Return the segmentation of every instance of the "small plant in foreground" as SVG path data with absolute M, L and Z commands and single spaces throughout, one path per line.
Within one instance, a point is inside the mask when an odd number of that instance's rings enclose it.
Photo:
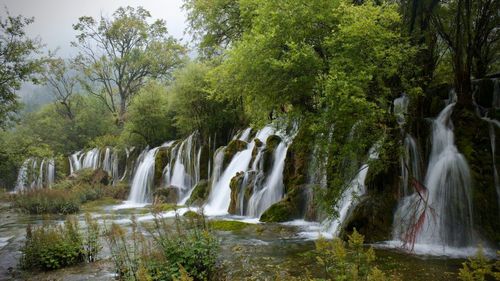
M 95 261 L 97 255 L 101 248 L 98 238 L 99 234 L 99 227 L 97 222 L 87 215 L 86 217 L 87 229 L 86 233 L 81 231 L 77 220 L 73 217 L 68 217 L 66 221 L 62 224 L 51 224 L 45 223 L 39 226 L 28 226 L 27 230 L 25 243 L 22 248 L 21 267 L 25 269 L 51 270 L 77 264 L 84 261 L 90 262 Z
M 121 280 L 210 280 L 215 269 L 219 243 L 215 237 L 208 228 L 203 216 L 192 219 L 182 219 L 177 216 L 172 224 L 157 216 L 154 220 L 152 225 L 140 227 L 133 218 L 131 233 L 127 235 L 121 226 L 112 224 L 106 235 L 111 251 L 116 270 Z
M 316 243 L 316 247 L 314 254 L 319 264 L 323 266 L 324 270 L 324 280 L 334 280 L 357 281 L 366 280 L 375 281 L 398 280 L 393 276 L 389 277 L 383 272 L 372 264 L 376 257 L 373 248 L 369 248 L 365 250 L 364 244 L 364 237 L 355 230 L 350 236 L 347 243 L 339 239 L 335 239 L 330 241 L 325 239 L 319 239 Z
M 462 264 L 462 268 L 459 270 L 459 279 L 462 281 L 473 281 L 496 280 L 500 280 L 500 259 L 494 259 L 490 260 L 485 256 L 483 247 L 479 247 L 479 248 L 475 257 L 472 257 Z M 497 253 L 498 258 L 500 258 L 500 250 Z

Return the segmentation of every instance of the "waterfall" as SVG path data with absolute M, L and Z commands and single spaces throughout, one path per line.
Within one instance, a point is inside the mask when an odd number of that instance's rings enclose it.
M 217 151 L 214 157 L 214 169 L 212 179 L 212 189 L 210 193 L 208 201 L 204 208 L 207 214 L 212 215 L 223 215 L 228 213 L 228 208 L 230 204 L 230 198 L 231 194 L 230 185 L 231 179 L 239 172 L 245 172 L 248 170 L 252 157 L 252 153 L 255 146 L 255 142 L 248 143 L 245 149 L 236 153 L 231 160 L 231 161 L 223 171 L 221 170 L 225 147 Z M 264 142 L 274 131 L 270 126 L 266 126 L 257 133 L 256 138 Z
M 407 134 L 404 140 L 404 154 L 400 158 L 401 165 L 402 185 L 402 195 L 407 196 L 411 194 L 410 185 L 411 181 L 410 176 L 414 179 L 420 182 L 422 179 L 422 174 L 420 166 L 421 161 L 421 157 L 414 138 L 411 135 Z
M 21 192 L 26 190 L 28 178 L 28 173 L 29 165 L 32 160 L 33 159 L 29 158 L 24 161 L 19 170 L 15 187 L 14 192 Z
M 168 163 L 163 172 L 164 180 L 166 186 L 172 186 L 177 188 L 179 192 L 179 197 L 178 204 L 183 205 L 189 198 L 194 187 L 200 181 L 200 167 L 201 147 L 198 148 L 197 141 L 198 134 L 195 132 L 179 144 L 172 149 L 170 158 L 172 163 Z
M 460 247 L 473 244 L 471 184 L 469 168 L 465 159 L 458 151 L 454 143 L 454 136 L 450 119 L 455 103 L 449 103 L 433 122 L 432 139 L 432 149 L 425 179 L 426 190 L 421 188 L 420 195 L 416 192 L 404 198 L 400 203 L 395 216 L 394 227 L 394 238 L 406 241 L 411 240 L 418 244 Z
M 86 168 L 97 169 L 100 165 L 100 152 L 99 148 L 95 148 L 85 153 L 82 164 L 82 168 Z
M 70 174 L 72 174 L 81 169 L 82 168 L 81 161 L 82 155 L 83 157 L 82 151 L 78 151 L 69 156 L 70 170 Z
M 363 164 L 357 173 L 354 179 L 350 181 L 348 186 L 342 193 L 340 198 L 335 205 L 335 208 L 338 216 L 334 219 L 329 221 L 328 226 L 328 233 L 330 233 L 334 236 L 338 236 L 341 229 L 342 225 L 357 205 L 360 197 L 366 193 L 366 189 L 365 182 L 369 167 L 369 164 Z M 369 159 L 378 159 L 378 142 L 370 150 Z
M 253 217 L 260 217 L 270 206 L 278 201 L 282 198 L 284 189 L 283 180 L 283 171 L 287 152 L 289 145 L 285 141 L 281 141 L 274 152 L 273 159 L 273 168 L 264 185 L 260 190 L 254 188 L 254 191 L 249 201 L 247 215 Z
M 130 194 L 127 200 L 132 203 L 148 203 L 151 201 L 151 197 L 153 185 L 154 176 L 155 160 L 156 153 L 160 147 L 157 147 L 150 150 L 145 149 L 146 153 L 142 153 L 138 160 L 138 165 L 133 177 L 132 181 Z
M 50 187 L 54 183 L 55 173 L 55 163 L 53 158 L 42 158 L 40 162 L 35 157 L 30 157 L 25 160 L 19 169 L 15 187 L 13 192 L 22 192 L 30 190 L 39 189 L 45 187 Z
M 395 99 L 393 103 L 394 105 L 394 114 L 396 117 L 399 125 L 403 125 L 405 122 L 407 112 L 409 103 L 409 99 L 405 93 L 403 93 L 400 97 Z
M 39 167 L 38 175 L 36 181 L 36 188 L 42 188 L 44 183 L 44 179 L 43 174 L 44 176 L 44 169 L 45 159 L 42 159 L 41 163 Z
M 55 163 L 53 158 L 51 158 L 48 160 L 47 167 L 47 185 L 49 188 L 52 187 L 53 184 L 55 180 Z

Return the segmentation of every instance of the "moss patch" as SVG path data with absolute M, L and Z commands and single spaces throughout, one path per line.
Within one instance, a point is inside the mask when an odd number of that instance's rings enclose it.
M 246 149 L 248 144 L 246 142 L 239 140 L 232 140 L 226 147 L 224 150 L 224 161 L 223 159 L 224 167 L 228 165 L 235 154 Z
M 82 206 L 82 210 L 85 211 L 93 211 L 102 209 L 107 206 L 120 204 L 123 201 L 113 198 L 109 197 L 105 197 L 94 201 L 90 201 L 83 204 Z
M 190 197 L 187 202 L 187 205 L 191 205 L 200 206 L 204 204 L 209 194 L 210 190 L 210 182 L 206 180 L 202 180 L 194 187 L 193 192 L 192 192 Z
M 187 211 L 187 212 L 183 214 L 183 217 L 190 219 L 199 219 L 203 216 L 202 215 L 194 211 Z
M 220 231 L 238 231 L 243 229 L 250 225 L 250 224 L 238 221 L 220 220 L 214 220 L 209 222 L 209 225 L 212 229 Z
M 174 204 L 166 203 L 162 203 L 160 204 L 155 204 L 149 207 L 149 209 L 153 212 L 165 212 L 174 210 L 178 208 L 178 206 Z

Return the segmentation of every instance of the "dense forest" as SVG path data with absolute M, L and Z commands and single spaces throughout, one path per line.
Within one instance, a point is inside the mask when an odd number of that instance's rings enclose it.
M 200 207 L 208 218 L 235 215 L 270 224 L 299 220 L 321 224 L 323 236 L 340 237 L 331 243 L 320 239 L 315 242 L 316 264 L 324 265 L 325 276 L 316 276 L 313 268 L 306 278 L 290 271 L 275 280 L 298 278 L 326 280 L 392 280 L 371 264 L 374 254 L 362 244 L 396 240 L 405 252 L 431 254 L 424 245 L 440 248 L 464 249 L 481 245 L 491 258 L 500 247 L 500 181 L 497 168 L 496 133 L 500 127 L 500 1 L 496 0 L 355 0 L 272 1 L 268 0 L 185 0 L 183 6 L 195 50 L 170 35 L 164 20 L 156 20 L 142 7 L 120 7 L 111 16 L 95 18 L 83 15 L 72 24 L 76 36 L 71 44 L 77 54 L 70 58 L 59 58 L 56 51 L 44 51 L 42 40 L 27 37 L 25 28 L 36 23 L 36 19 L 7 13 L 0 20 L 0 187 L 5 190 L 3 197 L 13 207 L 31 214 L 79 214 L 90 201 L 109 197 L 139 204 L 158 206 Z M 149 232 L 161 246 L 167 266 L 154 265 L 154 251 L 140 257 L 146 261 L 131 266 L 119 258 L 127 246 L 114 224 L 106 235 L 119 276 L 129 280 L 235 280 L 244 277 L 214 274 L 212 268 L 221 258 L 214 251 L 217 238 L 189 230 L 184 234 L 176 223 L 181 238 L 162 239 L 170 226 L 155 216 L 156 229 Z M 500 265 L 489 264 L 480 253 L 481 266 L 473 259 L 449 280 L 481 280 L 477 272 L 498 280 Z M 17 93 L 25 83 L 42 84 L 52 100 L 33 110 L 24 110 Z M 200 242 L 193 251 L 176 252 L 176 239 Z M 23 247 L 24 265 L 52 269 L 65 266 L 41 266 L 27 256 L 28 246 Z M 64 229 L 71 237 L 76 222 L 69 218 Z M 187 253 L 204 258 L 200 265 L 191 264 Z M 94 252 L 86 252 L 80 258 L 93 263 Z M 85 217 L 88 229 L 99 229 L 89 216 Z M 141 231 L 134 226 L 129 232 L 135 239 Z M 26 239 L 35 245 L 36 230 Z M 215 229 L 220 221 L 208 219 Z M 133 243 L 138 252 L 148 250 Z M 87 192 L 98 184 L 99 192 Z M 261 276 L 251 280 L 272 280 Z M 356 257 L 341 255 L 342 250 Z M 355 275 L 350 264 L 357 264 Z

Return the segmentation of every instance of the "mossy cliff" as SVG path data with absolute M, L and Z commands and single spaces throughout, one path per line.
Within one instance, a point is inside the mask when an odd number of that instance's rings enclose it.
M 453 113 L 452 118 L 455 128 L 455 141 L 459 151 L 465 156 L 469 165 L 471 172 L 473 191 L 472 197 L 473 203 L 473 217 L 474 227 L 479 237 L 488 241 L 494 242 L 497 246 L 500 245 L 500 213 L 495 186 L 490 134 L 490 124 L 476 116 L 474 112 L 470 109 L 457 107 Z M 500 142 L 496 136 L 495 146 L 499 148 Z M 493 125 L 492 130 L 498 134 L 499 130 Z M 499 163 L 499 156 L 496 152 L 496 163 Z
M 302 126 L 299 130 L 292 143 L 287 151 L 283 174 L 283 181 L 285 190 L 285 194 L 283 199 L 273 205 L 261 215 L 260 220 L 264 222 L 278 222 L 287 221 L 299 218 L 304 218 L 307 203 L 313 186 L 307 184 L 308 165 L 310 162 L 310 156 L 312 152 L 311 143 L 311 133 L 307 126 Z M 269 144 L 279 145 L 278 139 L 271 139 Z M 309 215 L 315 212 L 308 212 Z M 312 216 L 307 219 L 314 219 Z
M 201 206 L 205 203 L 208 198 L 210 191 L 211 186 L 211 182 L 206 180 L 200 180 L 194 188 L 192 192 L 190 197 L 187 202 L 187 205 Z

